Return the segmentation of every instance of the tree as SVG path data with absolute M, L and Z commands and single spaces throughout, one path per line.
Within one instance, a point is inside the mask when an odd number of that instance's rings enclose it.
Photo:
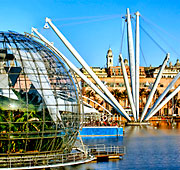
M 124 99 L 125 102 L 124 105 L 126 108 L 129 104 L 125 101 L 128 101 L 128 97 L 127 90 L 124 90 L 122 93 L 122 97 L 121 95 L 122 99 Z
M 143 106 L 144 108 L 145 102 L 143 102 L 144 97 L 146 97 L 147 91 L 145 88 L 141 88 L 139 91 L 140 101 L 140 105 L 141 109 Z
M 113 89 L 111 92 L 115 98 L 119 101 L 119 99 L 121 95 L 120 94 L 121 92 L 117 89 Z

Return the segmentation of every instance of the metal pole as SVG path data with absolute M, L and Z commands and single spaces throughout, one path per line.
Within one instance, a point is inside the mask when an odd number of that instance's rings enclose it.
M 63 59 L 63 60 L 68 66 L 70 68 L 84 80 L 91 88 L 105 100 L 113 107 L 121 114 L 122 114 L 122 116 L 129 120 L 119 109 L 119 108 L 116 107 L 109 98 L 100 91 L 86 76 L 75 66 L 62 54 L 59 50 L 55 47 L 44 37 L 36 30 L 38 29 L 32 28 L 32 32 L 34 32 L 39 36 L 41 40 L 47 44 L 50 48 L 55 53 L 61 58 Z
M 167 53 L 167 54 L 159 71 L 154 84 L 153 85 L 152 89 L 150 93 L 146 103 L 142 114 L 140 122 L 141 121 L 143 120 L 145 115 L 147 111 L 151 101 L 152 101 L 153 96 L 156 90 L 160 80 L 162 76 L 162 74 L 167 62 L 169 59 L 169 53 Z
M 158 111 L 159 110 L 171 99 L 180 91 L 180 85 L 170 94 L 169 95 L 164 101 L 163 99 L 163 101 L 159 106 L 154 109 L 150 115 L 149 114 L 145 120 L 149 120 L 152 116 L 156 114 Z
M 153 106 L 149 111 L 146 117 L 151 114 L 154 109 L 156 108 L 166 95 L 167 94 L 169 90 L 171 90 L 174 85 L 179 78 L 180 76 L 180 71 L 175 77 L 164 91 L 159 97 L 156 101 Z
M 63 35 L 55 26 L 48 17 L 47 19 L 46 17 L 46 22 L 49 23 L 49 24 L 54 31 L 62 41 L 64 44 L 74 56 L 78 61 L 86 70 L 93 79 L 99 86 L 101 89 L 114 104 L 122 113 L 130 122 L 131 119 L 128 114 L 127 114 L 123 108 L 118 102 L 115 98 L 111 93 L 105 86 L 97 76 L 88 65 L 84 60 L 74 48 L 69 42 Z
M 138 12 L 135 13 L 136 17 L 136 37 L 135 52 L 135 70 L 136 68 L 135 73 L 135 89 L 136 87 L 135 92 L 135 104 L 136 108 L 137 120 L 139 119 L 139 60 L 140 52 L 139 54 L 140 49 L 139 51 L 140 47 L 140 38 L 139 23 L 139 19 L 140 13 Z
M 172 97 L 172 116 L 174 113 L 174 97 Z
M 81 142 L 86 158 L 88 154 L 83 142 L 83 140 L 82 140 L 80 132 L 78 131 L 79 136 L 80 140 L 80 141 Z
M 131 18 L 129 10 L 129 8 L 127 8 L 127 30 L 128 46 L 129 62 L 131 82 L 132 94 L 134 102 L 135 102 L 135 69 L 134 54 L 133 39 L 132 31 L 131 22 Z
M 85 96 L 82 96 L 82 98 L 85 98 L 85 99 L 92 101 L 94 103 L 96 104 L 103 109 L 103 114 L 105 114 L 105 112 L 104 111 L 106 111 L 109 115 L 112 115 L 112 113 L 108 110 L 105 107 L 99 104 L 99 103 Z M 83 103 L 87 104 L 86 102 L 83 102 Z M 91 104 L 90 107 L 92 107 Z M 89 104 L 88 104 L 89 105 Z
M 134 120 L 137 121 L 136 115 L 136 111 L 132 95 L 128 79 L 127 71 L 126 70 L 122 56 L 122 54 L 119 55 L 119 60 L 121 63 L 121 64 L 123 75 L 124 80 L 128 96 L 129 101 L 132 109 Z

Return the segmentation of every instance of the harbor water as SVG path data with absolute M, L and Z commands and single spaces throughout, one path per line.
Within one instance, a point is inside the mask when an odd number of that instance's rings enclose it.
M 114 159 L 116 160 L 110 160 L 106 162 L 92 162 L 85 164 L 63 167 L 56 168 L 52 168 L 52 170 L 127 170 L 170 170 L 180 170 L 180 124 L 176 124 L 175 126 L 169 125 L 158 126 L 129 126 L 125 127 L 125 133 L 124 137 L 99 137 L 93 138 L 91 137 L 87 138 L 83 138 L 84 143 L 92 145 L 95 144 L 118 145 L 122 145 L 126 146 L 126 154 L 122 160 Z

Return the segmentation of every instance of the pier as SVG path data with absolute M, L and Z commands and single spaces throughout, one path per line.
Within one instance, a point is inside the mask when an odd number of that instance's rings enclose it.
M 107 146 L 103 144 L 98 144 L 100 145 L 88 145 L 88 153 L 94 157 L 94 160 L 101 161 L 106 161 L 110 159 L 122 159 L 125 154 L 126 154 L 126 150 L 125 146 Z

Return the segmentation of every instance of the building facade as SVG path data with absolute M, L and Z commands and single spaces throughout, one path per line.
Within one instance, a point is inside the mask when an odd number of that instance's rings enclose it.
M 114 66 L 113 63 L 113 54 L 111 49 L 109 49 L 106 56 L 106 68 L 95 67 L 91 67 L 92 69 L 99 78 L 108 88 L 119 102 L 125 110 L 129 111 L 130 107 L 124 82 L 121 66 Z M 141 66 L 139 70 L 139 81 L 140 85 L 139 96 L 139 101 L 140 115 L 145 105 L 145 104 L 154 82 L 160 69 L 160 65 L 159 67 L 143 67 Z M 174 65 L 173 66 L 171 62 L 170 61 L 169 66 L 166 66 L 163 72 L 162 77 L 158 85 L 157 89 L 155 93 L 152 101 L 149 107 L 149 109 L 160 95 L 166 88 L 176 75 L 179 73 L 180 69 L 180 64 L 178 59 Z M 179 93 L 174 97 L 160 110 L 158 112 L 155 116 L 165 116 L 180 115 L 180 109 L 179 111 L 180 101 L 180 96 L 179 98 L 180 93 Z M 104 106 L 112 112 L 114 112 L 112 108 L 106 103 L 84 82 L 77 76 L 78 81 L 82 81 L 82 95 L 83 95 L 92 99 Z M 129 83 L 130 81 L 130 73 L 129 68 L 128 61 L 126 58 L 124 61 L 129 79 Z M 92 79 L 90 75 L 88 74 L 84 68 L 80 69 L 91 81 L 95 83 Z M 178 79 L 173 88 L 169 93 L 171 93 L 180 83 L 180 79 Z M 93 103 L 92 105 L 96 108 L 96 107 Z

